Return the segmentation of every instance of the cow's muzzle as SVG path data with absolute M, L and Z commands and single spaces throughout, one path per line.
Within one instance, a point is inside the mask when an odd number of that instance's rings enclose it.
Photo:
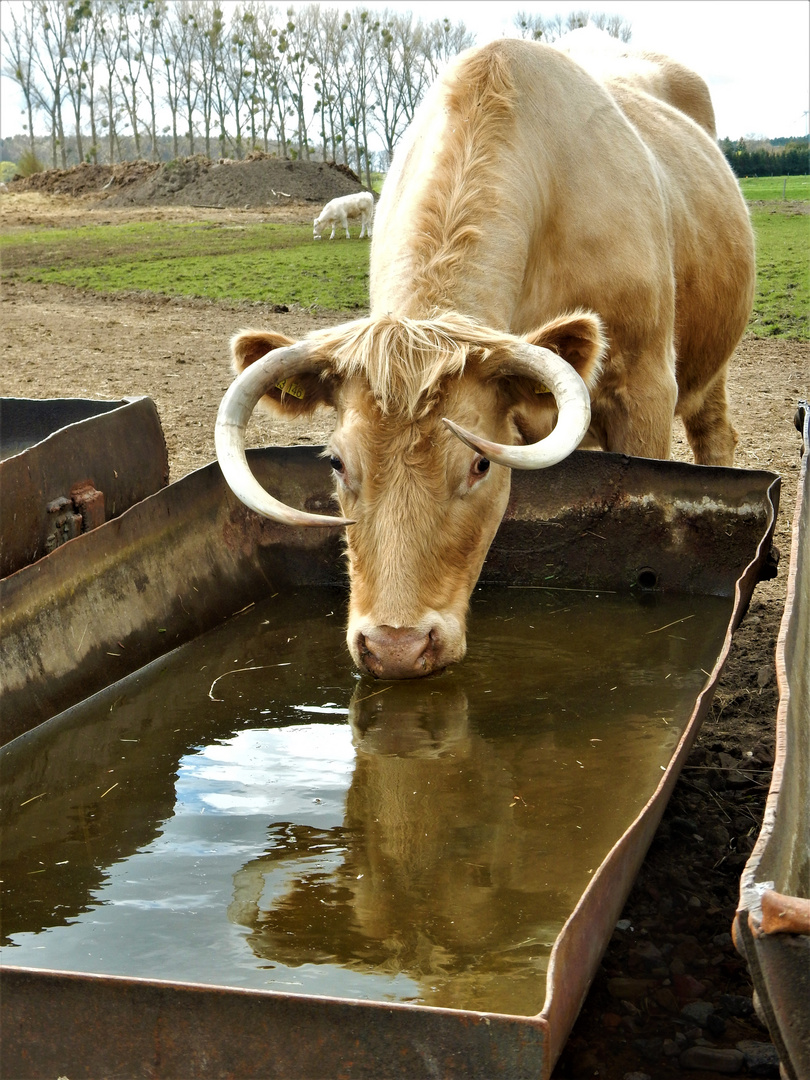
M 387 626 L 378 626 L 364 634 L 359 634 L 356 640 L 356 651 L 359 655 L 362 667 L 376 678 L 395 680 L 423 677 L 446 666 L 445 652 L 434 630 L 426 633 L 410 628 L 395 628 Z

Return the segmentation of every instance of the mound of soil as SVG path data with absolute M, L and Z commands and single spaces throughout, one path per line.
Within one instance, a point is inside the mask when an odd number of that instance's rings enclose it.
M 111 207 L 159 206 L 163 205 L 245 209 L 283 206 L 297 201 L 321 205 L 333 198 L 364 190 L 359 178 L 346 166 L 328 162 L 292 161 L 254 152 L 244 161 L 224 159 L 217 163 L 199 155 L 164 163 L 138 161 L 109 165 L 81 164 L 66 170 L 49 170 L 12 181 L 9 189 L 15 192 L 31 191 L 76 197 L 96 195 Z
M 15 177 L 9 184 L 9 190 L 14 193 L 37 192 L 45 194 L 77 197 L 95 194 L 105 198 L 111 190 L 132 186 L 138 186 L 161 168 L 160 164 L 146 161 L 135 161 L 109 165 L 83 163 L 64 170 L 56 169 L 41 171 L 25 178 Z

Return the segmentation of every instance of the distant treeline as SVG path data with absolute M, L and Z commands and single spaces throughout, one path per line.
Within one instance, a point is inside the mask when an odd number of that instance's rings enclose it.
M 116 141 L 117 157 L 110 163 L 106 154 L 100 153 L 97 160 L 88 163 L 109 164 L 139 160 L 152 160 L 164 163 L 194 156 L 197 152 L 196 144 L 190 152 L 188 140 L 181 140 L 177 147 L 171 135 L 157 135 L 153 154 L 151 144 L 147 155 L 142 145 L 137 147 L 133 136 L 121 134 Z M 50 135 L 35 136 L 32 140 L 26 133 L 0 138 L 0 163 L 18 162 L 31 152 L 41 168 L 63 168 L 60 156 L 54 165 L 51 154 L 52 142 Z M 81 163 L 74 135 L 65 135 L 65 167 L 69 168 Z M 279 144 L 272 140 L 268 140 L 266 152 L 283 158 Z M 215 144 L 211 149 L 215 152 L 220 148 Z M 288 148 L 287 157 L 294 156 Z M 264 144 L 260 149 L 265 150 Z
M 782 137 L 769 140 L 759 140 L 749 147 L 743 139 L 735 141 L 725 138 L 720 141 L 720 146 L 736 176 L 740 178 L 795 175 L 810 175 L 810 138 L 804 137 Z M 25 153 L 32 152 L 41 163 L 47 162 L 51 152 L 51 140 L 49 136 L 38 136 L 31 140 L 30 136 L 21 134 L 0 139 L 0 162 L 19 162 Z M 155 141 L 153 160 L 167 162 L 175 159 L 177 147 L 171 136 L 158 135 Z M 141 156 L 132 137 L 123 135 L 119 139 L 120 161 L 133 160 Z M 68 166 L 79 161 L 75 140 L 67 135 L 65 148 Z M 286 156 L 278 143 L 270 142 L 266 150 L 281 157 Z M 387 165 L 384 155 L 380 155 L 380 168 L 384 170 Z M 188 148 L 181 146 L 181 155 Z
M 810 175 L 810 137 L 804 137 L 774 139 L 766 143 L 759 141 L 749 147 L 744 139 L 733 141 L 727 138 L 721 140 L 720 146 L 737 178 L 753 177 L 799 175 Z
M 243 158 L 254 149 L 288 158 L 329 160 L 348 165 L 371 186 L 371 171 L 386 171 L 395 148 L 426 91 L 444 64 L 475 41 L 463 23 L 446 17 L 425 21 L 417 13 L 433 8 L 416 4 L 417 14 L 399 9 L 369 10 L 360 5 L 344 11 L 316 3 L 282 5 L 256 0 L 226 6 L 214 0 L 25 0 L 13 5 L 2 0 L 2 73 L 16 83 L 24 106 L 21 122 L 27 146 L 5 139 L 1 156 L 31 170 L 46 164 L 64 168 L 79 162 L 110 164 L 130 159 L 170 160 L 188 156 Z M 722 146 L 738 176 L 808 173 L 807 139 L 787 141 L 783 147 L 724 140 Z M 625 43 L 631 40 L 631 25 L 618 16 L 581 10 L 549 17 L 534 11 L 516 13 L 513 32 L 522 37 L 551 43 L 569 31 L 591 24 Z M 45 143 L 34 135 L 36 129 L 49 131 Z M 463 5 L 448 5 L 448 10 L 464 13 Z

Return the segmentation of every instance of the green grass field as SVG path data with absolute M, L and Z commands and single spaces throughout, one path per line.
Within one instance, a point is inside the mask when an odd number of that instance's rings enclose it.
M 347 310 L 365 307 L 368 302 L 368 243 L 364 241 L 313 241 L 311 226 L 264 224 L 226 227 L 209 223 L 185 224 L 160 222 L 115 226 L 111 225 L 52 230 L 30 230 L 0 237 L 3 270 L 33 281 L 61 284 L 108 293 L 133 290 L 234 301 L 245 300 Z
M 782 337 L 806 340 L 810 339 L 810 214 L 780 212 L 771 208 L 754 208 L 751 215 L 756 238 L 757 254 L 757 282 L 754 308 L 748 330 L 759 337 Z
M 84 226 L 71 229 L 34 228 L 0 236 L 3 273 L 45 283 L 56 283 L 107 293 L 135 290 L 229 301 L 253 301 L 334 310 L 353 310 L 367 308 L 369 243 L 362 240 L 313 241 L 310 225 L 223 225 L 206 222 L 187 224 L 158 222 L 123 225 Z M 783 177 L 742 180 L 742 191 L 752 203 L 752 218 L 757 240 L 758 286 L 749 332 L 761 337 L 810 338 L 810 216 L 799 203 L 810 202 L 810 177 L 787 177 L 787 201 L 782 200 Z
M 741 189 L 746 199 L 750 201 L 767 200 L 779 200 L 810 201 L 810 175 L 806 176 L 766 177 L 743 178 L 739 181 Z

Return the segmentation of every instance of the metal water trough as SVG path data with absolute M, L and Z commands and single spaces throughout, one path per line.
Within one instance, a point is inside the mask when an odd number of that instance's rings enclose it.
M 810 406 L 804 401 L 797 412 L 796 423 L 803 436 L 803 455 L 793 527 L 786 602 L 776 649 L 776 663 L 779 692 L 776 756 L 762 830 L 742 876 L 739 906 L 734 923 L 735 942 L 751 972 L 760 1013 L 779 1053 L 784 1077 L 794 1080 L 810 1077 L 810 467 Z
M 689 722 L 653 795 L 595 872 L 553 947 L 543 1011 L 532 1017 L 363 1001 L 5 966 L 0 974 L 3 1042 L 0 1074 L 8 1077 L 158 1077 L 548 1077 L 565 1042 L 703 718 L 737 626 L 758 580 L 771 575 L 770 548 L 780 483 L 772 473 L 712 468 L 580 452 L 543 473 L 515 473 L 509 507 L 481 578 L 495 584 L 540 584 L 553 571 L 560 586 L 625 591 L 642 588 L 730 597 L 734 601 L 725 639 Z M 341 582 L 341 537 L 331 530 L 294 530 L 257 517 L 231 495 L 213 463 L 136 505 L 125 514 L 0 582 L 5 641 L 1 660 L 3 741 L 10 740 L 286 585 L 333 585 Z M 250 451 L 249 460 L 259 480 L 286 502 L 321 511 L 332 503 L 329 469 L 310 447 Z
M 48 554 L 64 542 L 99 526 L 168 483 L 168 454 L 154 401 L 146 396 L 115 401 L 0 398 L 0 489 L 2 493 L 2 518 L 0 530 L 0 579 Z

